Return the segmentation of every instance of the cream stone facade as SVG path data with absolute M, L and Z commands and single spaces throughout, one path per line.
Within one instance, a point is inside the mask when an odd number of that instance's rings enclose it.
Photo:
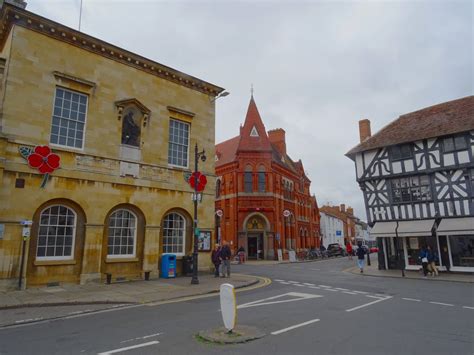
M 142 278 L 146 272 L 152 277 L 159 277 L 161 256 L 165 252 L 175 251 L 179 258 L 192 252 L 193 234 L 193 212 L 192 191 L 185 179 L 193 168 L 195 143 L 210 157 L 215 156 L 215 98 L 223 89 L 46 19 L 8 3 L 3 3 L 0 13 L 0 21 L 3 29 L 0 36 L 0 287 L 11 287 L 18 283 L 23 242 L 21 220 L 33 220 L 26 247 L 23 283 L 29 286 L 68 282 L 83 283 L 93 280 L 104 280 L 109 273 L 113 280 Z M 214 159 L 207 159 L 206 163 L 200 162 L 200 169 L 208 178 L 208 184 L 199 207 L 199 229 L 214 231 Z M 21 147 L 33 149 L 37 146 L 49 146 L 53 153 L 60 157 L 60 168 L 51 172 L 45 186 L 41 188 L 44 175 L 29 164 L 19 151 Z M 206 269 L 210 264 L 209 252 L 199 252 L 199 269 Z M 123 144 L 130 138 L 128 132 L 134 132 L 135 144 Z M 56 117 L 74 114 L 78 121 Z M 180 221 L 178 228 L 171 227 L 169 220 Z M 178 145 L 181 153 L 176 155 L 170 147 Z M 126 128 L 125 119 L 132 119 L 131 128 Z M 118 235 L 127 235 L 126 239 L 113 239 Z M 168 236 L 167 243 L 162 242 L 164 232 Z M 72 237 L 72 246 L 63 241 Z M 180 142 L 173 136 L 179 130 Z

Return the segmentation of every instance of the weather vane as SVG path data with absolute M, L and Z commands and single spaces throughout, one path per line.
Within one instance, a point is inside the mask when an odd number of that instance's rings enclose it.
M 253 86 L 253 82 L 251 85 L 251 96 L 253 97 L 254 90 Z

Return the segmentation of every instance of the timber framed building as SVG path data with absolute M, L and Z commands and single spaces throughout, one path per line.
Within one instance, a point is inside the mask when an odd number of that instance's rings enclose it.
M 30 285 L 55 284 L 66 282 L 83 283 L 93 280 L 102 280 L 110 273 L 113 280 L 159 276 L 161 254 L 169 253 L 176 254 L 178 258 L 191 252 L 193 236 L 191 189 L 183 176 L 191 173 L 190 150 L 196 143 L 210 155 L 215 155 L 215 97 L 224 89 L 27 11 L 21 1 L 0 1 L 0 234 L 0 284 L 9 288 L 20 277 Z M 202 172 L 209 177 L 209 184 L 199 208 L 199 227 L 210 234 L 214 229 L 214 161 L 209 159 L 201 164 Z M 32 220 L 30 239 L 26 242 L 25 268 L 20 276 L 22 245 L 22 220 Z M 203 252 L 199 266 L 204 269 L 210 264 L 208 252 Z
M 455 271 L 474 272 L 474 95 L 422 109 L 418 111 L 403 115 L 372 136 L 370 132 L 370 120 L 359 121 L 360 144 L 345 154 L 355 162 L 357 181 L 363 193 L 369 223 L 375 225 L 370 234 L 379 238 L 382 243 L 380 264 L 388 268 L 399 268 L 398 261 L 402 260 L 405 268 L 415 270 L 420 268 L 418 254 L 422 245 L 429 245 L 439 254 L 439 264 L 442 270 L 448 268 Z

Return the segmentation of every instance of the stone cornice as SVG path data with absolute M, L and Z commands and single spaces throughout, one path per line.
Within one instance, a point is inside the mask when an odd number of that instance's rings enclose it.
M 224 89 L 213 84 L 204 81 L 131 52 L 63 25 L 12 5 L 5 3 L 0 13 L 0 48 L 3 48 L 4 44 L 13 25 L 17 25 L 82 49 L 143 71 L 150 74 L 214 97 L 221 93 Z

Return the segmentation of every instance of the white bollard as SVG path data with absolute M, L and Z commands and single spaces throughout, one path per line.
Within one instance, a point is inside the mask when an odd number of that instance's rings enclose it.
M 236 306 L 236 300 L 234 286 L 230 284 L 226 283 L 220 286 L 220 303 L 222 316 L 225 327 L 230 334 L 235 327 L 237 311 Z

